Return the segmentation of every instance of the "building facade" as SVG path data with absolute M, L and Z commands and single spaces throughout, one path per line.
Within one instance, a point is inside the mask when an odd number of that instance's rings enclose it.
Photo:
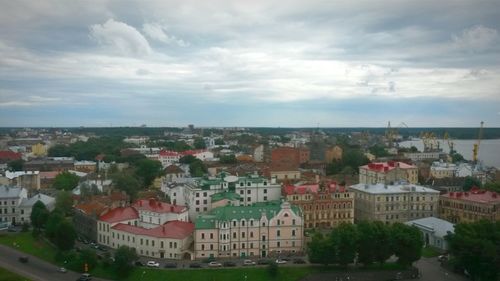
M 396 185 L 372 184 L 359 184 L 348 187 L 354 193 L 355 201 L 355 221 L 370 220 L 370 221 L 379 220 L 387 223 L 404 222 L 415 219 L 433 216 L 437 216 L 438 210 L 439 191 L 421 186 L 412 184 Z
M 294 186 L 284 186 L 283 192 L 288 202 L 301 208 L 304 215 L 304 227 L 309 229 L 314 228 L 330 228 L 336 226 L 341 223 L 354 223 L 354 193 L 341 186 L 339 186 L 335 183 L 328 183 L 322 187 L 318 184 Z
M 0 228 L 1 228 L 20 223 L 19 212 L 19 205 L 23 200 L 28 198 L 28 193 L 26 189 L 21 187 L 18 187 L 2 185 L 0 187 Z
M 411 184 L 416 184 L 418 181 L 418 169 L 416 166 L 407 164 L 403 162 L 389 161 L 388 162 L 370 163 L 366 165 L 359 167 L 359 183 L 367 184 L 371 184 L 382 183 L 386 184 L 398 182 L 403 180 Z
M 446 240 L 446 235 L 454 233 L 454 224 L 444 220 L 434 217 L 426 217 L 428 218 L 423 218 L 406 222 L 405 224 L 416 227 L 422 232 L 425 246 L 431 246 L 439 249 L 443 251 L 448 251 L 448 244 Z
M 468 192 L 451 192 L 441 195 L 439 199 L 439 214 L 440 218 L 447 220 L 453 223 L 468 222 L 474 222 L 482 219 L 492 221 L 496 221 L 500 220 L 500 195 L 495 192 L 483 190 L 477 188 L 473 188 Z
M 205 215 L 200 215 L 197 219 L 195 224 L 194 253 L 196 258 L 200 259 L 210 257 L 226 258 L 233 257 L 258 257 L 277 256 L 290 253 L 301 253 L 303 249 L 303 218 L 301 209 L 286 202 L 273 201 L 275 202 L 258 203 L 248 206 L 226 206 L 217 208 Z

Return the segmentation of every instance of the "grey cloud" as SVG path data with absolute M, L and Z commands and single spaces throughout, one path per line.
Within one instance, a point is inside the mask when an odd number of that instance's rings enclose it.
M 479 25 L 473 27 L 465 29 L 458 35 L 453 35 L 452 39 L 456 47 L 463 50 L 470 52 L 482 51 L 496 46 L 498 41 L 499 37 L 497 30 Z
M 142 28 L 143 32 L 149 37 L 155 40 L 168 44 L 174 44 L 181 47 L 186 47 L 190 44 L 181 39 L 176 38 L 176 37 L 171 35 L 167 35 L 167 34 L 164 27 L 158 24 L 146 23 L 142 25 Z

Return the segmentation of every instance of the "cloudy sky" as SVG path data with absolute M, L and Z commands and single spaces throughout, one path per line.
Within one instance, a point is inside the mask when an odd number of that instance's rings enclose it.
M 393 126 L 403 122 L 410 126 L 478 126 L 483 119 L 488 127 L 500 127 L 500 1 L 494 1 L 255 1 L 27 1 L 0 0 L 0 126 L 117 126 L 146 124 L 150 126 L 242 126 L 345 127 L 355 126 L 384 127 L 390 119 Z

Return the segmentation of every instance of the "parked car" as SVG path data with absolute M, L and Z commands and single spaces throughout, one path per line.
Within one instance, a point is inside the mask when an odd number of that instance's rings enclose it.
M 438 261 L 443 262 L 448 260 L 448 256 L 446 255 L 439 255 L 438 257 Z
M 259 259 L 257 262 L 258 265 L 267 265 L 271 263 L 271 260 L 265 259 Z
M 296 264 L 305 264 L 306 262 L 305 260 L 300 258 L 297 258 L 293 260 L 293 263 Z
M 275 262 L 277 264 L 285 264 L 288 262 L 286 260 L 280 259 L 276 259 Z
M 210 267 L 222 267 L 222 264 L 218 262 L 214 261 L 211 262 L 207 265 Z
M 164 268 L 177 268 L 177 264 L 175 263 L 166 263 L 164 266 Z
M 30 259 L 26 256 L 22 256 L 18 258 L 19 262 L 23 263 L 27 263 L 29 260 Z
M 90 281 L 92 279 L 90 274 L 86 273 L 82 274 L 77 280 L 78 281 Z
M 244 266 L 249 266 L 256 265 L 256 263 L 254 261 L 250 260 L 246 259 L 248 260 L 244 260 L 243 263 Z
M 64 267 L 60 267 L 59 269 L 58 267 L 58 272 L 62 273 L 66 273 L 67 271 Z
M 160 266 L 158 262 L 152 261 L 148 261 L 147 264 L 148 267 L 158 267 Z
M 192 263 L 188 266 L 191 268 L 201 268 L 202 267 L 201 264 L 197 263 Z
M 236 263 L 231 261 L 225 261 L 223 264 L 224 267 L 232 267 L 236 266 Z
M 135 264 L 135 266 L 144 266 L 144 263 L 140 262 L 142 261 L 137 261 L 133 264 Z

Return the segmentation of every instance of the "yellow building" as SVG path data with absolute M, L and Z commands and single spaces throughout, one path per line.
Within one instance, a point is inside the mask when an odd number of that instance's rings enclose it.
M 469 222 L 477 221 L 482 219 L 492 221 L 496 221 L 500 220 L 500 195 L 494 192 L 474 188 L 467 192 L 451 192 L 441 195 L 439 199 L 439 216 L 444 219 L 454 223 Z
M 47 154 L 47 148 L 45 144 L 41 143 L 36 143 L 38 144 L 32 145 L 31 150 L 33 155 L 39 157 L 48 155 Z
M 379 183 L 388 184 L 395 183 L 404 180 L 411 184 L 415 184 L 418 183 L 418 167 L 416 166 L 407 164 L 403 162 L 389 161 L 388 162 L 372 163 L 359 167 L 359 183 L 368 184 L 375 184 Z
M 328 148 L 325 152 L 325 161 L 328 163 L 332 162 L 334 160 L 341 160 L 342 158 L 343 153 L 343 149 L 339 146 L 338 145 L 333 147 Z

